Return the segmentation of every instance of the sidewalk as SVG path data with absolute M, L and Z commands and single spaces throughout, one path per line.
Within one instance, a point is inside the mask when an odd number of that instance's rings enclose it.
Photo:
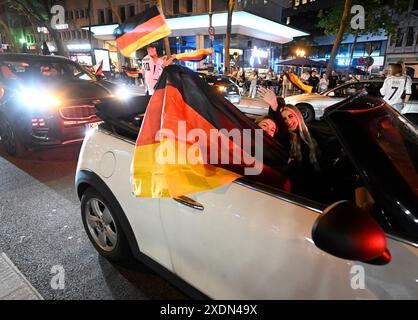
M 17 268 L 7 256 L 6 254 L 2 253 L 0 255 L 0 300 L 43 300 L 42 297 L 24 276 Z

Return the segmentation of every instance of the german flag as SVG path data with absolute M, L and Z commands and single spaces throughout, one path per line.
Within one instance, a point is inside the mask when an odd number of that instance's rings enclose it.
M 171 32 L 166 23 L 165 18 L 158 6 L 154 6 L 135 16 L 128 19 L 113 32 L 116 37 L 116 42 L 119 49 L 125 57 L 130 57 L 133 52 L 151 43 L 161 39 L 169 35 Z
M 125 71 L 127 76 L 133 78 L 138 78 L 139 76 L 139 71 L 137 70 L 127 70 Z
M 312 93 L 313 87 L 305 84 L 302 81 L 297 75 L 292 72 L 288 72 L 290 73 L 286 73 L 287 78 L 291 81 L 291 83 L 306 93 Z
M 134 194 L 139 197 L 176 197 L 216 188 L 227 184 L 239 178 L 244 178 L 275 185 L 286 190 L 290 188 L 288 180 L 280 173 L 280 169 L 287 164 L 287 154 L 278 142 L 262 132 L 255 124 L 226 99 L 219 95 L 194 72 L 187 68 L 177 65 L 170 65 L 164 69 L 148 106 L 136 144 L 133 163 L 133 178 Z M 246 176 L 246 169 L 260 167 L 259 174 Z M 257 157 L 257 147 L 263 151 L 261 157 Z M 232 131 L 240 136 L 238 140 L 231 136 Z
M 200 49 L 195 51 L 179 54 L 177 54 L 176 57 L 177 60 L 186 61 L 200 61 L 204 59 L 208 56 L 213 54 L 213 49 Z

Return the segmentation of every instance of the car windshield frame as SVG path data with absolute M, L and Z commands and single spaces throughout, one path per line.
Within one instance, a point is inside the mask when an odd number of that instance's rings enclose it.
M 30 59 L 24 58 L 19 59 L 19 58 L 0 59 L 0 79 L 4 82 L 37 80 L 48 81 L 97 81 L 96 76 L 82 66 L 70 60 L 60 59 L 38 59 L 30 57 Z M 16 71 L 20 68 L 24 68 L 23 72 Z M 52 76 L 52 70 L 58 73 Z M 76 70 L 80 73 L 75 74 L 72 70 Z M 14 70 L 11 70 L 12 65 Z

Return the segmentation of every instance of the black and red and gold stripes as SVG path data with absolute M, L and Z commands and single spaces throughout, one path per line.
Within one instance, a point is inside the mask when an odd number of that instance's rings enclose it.
M 130 57 L 133 52 L 147 45 L 163 38 L 169 35 L 171 31 L 167 25 L 164 16 L 157 6 L 153 6 L 147 10 L 135 16 L 128 19 L 114 31 L 118 48 L 125 57 Z
M 177 60 L 186 61 L 200 61 L 213 54 L 215 50 L 211 49 L 200 49 L 198 50 L 193 50 L 195 51 L 179 54 L 177 54 L 176 57 Z
M 286 75 L 293 85 L 294 85 L 300 89 L 305 93 L 312 93 L 313 87 L 302 82 L 302 81 L 297 75 L 292 72 L 288 72 L 290 73 L 286 73 Z
M 217 188 L 246 175 L 244 169 L 259 163 L 262 169 L 259 175 L 251 177 L 261 182 L 266 181 L 285 189 L 288 187 L 288 180 L 275 169 L 286 164 L 287 156 L 279 144 L 268 136 L 261 134 L 261 147 L 264 152 L 261 159 L 255 159 L 253 164 L 249 165 L 244 159 L 249 156 L 256 147 L 254 138 L 257 126 L 234 106 L 218 94 L 192 71 L 184 67 L 173 65 L 165 68 L 147 108 L 145 116 L 136 144 L 133 167 L 134 194 L 138 197 L 174 197 Z M 250 139 L 233 140 L 227 133 L 236 130 L 242 133 L 246 129 L 254 134 Z M 156 158 L 168 150 L 174 151 L 174 156 L 165 163 L 161 163 Z M 158 136 L 158 132 L 172 132 L 172 135 Z M 199 133 L 199 138 L 189 135 L 197 129 Z M 209 139 L 214 135 L 220 136 L 220 140 Z M 227 162 L 220 159 L 226 154 Z M 222 138 L 226 138 L 226 143 L 221 143 Z M 189 158 L 190 153 L 194 155 L 193 159 Z

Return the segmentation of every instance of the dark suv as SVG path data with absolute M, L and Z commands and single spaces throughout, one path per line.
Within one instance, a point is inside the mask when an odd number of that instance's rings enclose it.
M 0 54 L 0 135 L 2 144 L 10 155 L 17 156 L 23 154 L 26 149 L 67 144 L 80 141 L 84 138 L 86 129 L 96 125 L 100 120 L 96 115 L 95 104 L 107 98 L 112 97 L 117 93 L 118 86 L 106 81 L 100 81 L 92 74 L 73 61 L 62 57 L 29 55 L 25 54 Z

